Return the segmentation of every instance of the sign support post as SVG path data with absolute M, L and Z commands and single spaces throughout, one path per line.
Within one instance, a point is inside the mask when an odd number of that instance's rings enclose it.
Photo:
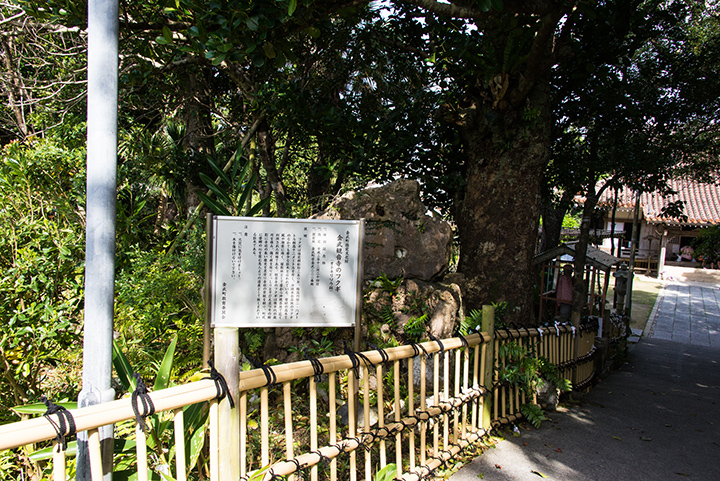
M 358 238 L 357 256 L 358 260 L 357 263 L 358 267 L 357 276 L 356 299 L 355 320 L 354 345 L 354 351 L 358 353 L 361 349 L 362 319 L 363 280 L 364 268 L 363 250 L 365 226 L 365 219 L 360 219 L 359 233 Z
M 240 479 L 240 463 L 245 461 L 240 459 L 240 411 L 238 407 L 231 409 L 230 402 L 227 396 L 218 404 L 218 443 L 219 481 L 235 481 Z M 235 403 L 239 403 L 239 375 L 240 371 L 239 356 L 239 328 L 214 328 L 215 367 L 224 377 L 228 386 L 228 394 L 234 399 Z
M 362 300 L 362 250 L 365 221 L 287 219 L 207 216 L 207 225 L 205 299 L 206 305 L 203 355 L 209 357 L 209 331 L 213 329 L 215 369 L 226 378 L 230 394 L 239 403 L 239 376 L 240 372 L 239 327 L 354 327 L 354 349 L 359 352 L 362 330 L 361 316 Z M 219 481 L 239 480 L 244 460 L 240 458 L 240 409 L 231 409 L 228 398 L 218 404 L 217 456 Z

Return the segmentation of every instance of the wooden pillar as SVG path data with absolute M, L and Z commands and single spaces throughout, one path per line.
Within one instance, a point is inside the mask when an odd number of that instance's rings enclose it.
M 665 260 L 667 248 L 668 234 L 668 230 L 663 227 L 660 242 L 660 250 L 658 262 L 658 278 L 660 279 L 665 266 Z
M 490 336 L 490 340 L 486 342 L 486 355 L 485 359 L 484 386 L 488 391 L 488 395 L 483 402 L 482 423 L 482 427 L 489 431 L 491 426 L 492 418 L 491 403 L 492 395 L 493 375 L 495 362 L 494 341 L 495 308 L 491 305 L 484 305 L 482 309 L 482 332 L 487 332 Z

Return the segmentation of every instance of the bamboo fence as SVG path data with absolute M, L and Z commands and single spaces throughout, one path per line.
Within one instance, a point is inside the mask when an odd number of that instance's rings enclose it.
M 300 475 L 315 480 L 360 479 L 370 480 L 391 462 L 395 464 L 395 478 L 410 481 L 432 478 L 437 470 L 449 468 L 460 453 L 499 426 L 522 418 L 521 405 L 531 401 L 519 387 L 498 382 L 499 368 L 509 361 L 498 355 L 503 344 L 517 342 L 535 355 L 548 358 L 575 387 L 584 388 L 593 380 L 594 327 L 576 329 L 568 325 L 530 329 L 494 330 L 491 322 L 483 326 L 483 332 L 459 337 L 279 365 L 240 373 L 239 398 L 235 399 L 240 418 L 239 435 L 240 479 L 269 481 L 279 479 L 298 480 Z M 197 478 L 197 472 L 188 472 L 184 448 L 188 434 L 183 431 L 183 406 L 207 402 L 209 421 L 209 479 L 222 480 L 223 440 L 218 438 L 218 404 L 230 402 L 227 398 L 218 402 L 219 386 L 210 379 L 149 393 L 156 413 L 161 413 L 176 426 L 166 451 L 175 453 L 174 477 L 179 481 Z M 102 479 L 98 427 L 136 419 L 130 398 L 70 411 L 78 431 L 88 431 L 93 481 Z M 58 433 L 45 416 L 0 427 L 0 449 L 13 449 L 54 439 Z M 144 430 L 138 426 L 135 432 L 138 480 L 143 481 L 153 469 Z M 56 441 L 53 458 L 53 480 L 66 480 L 65 456 Z M 492 309 L 483 317 L 492 321 Z

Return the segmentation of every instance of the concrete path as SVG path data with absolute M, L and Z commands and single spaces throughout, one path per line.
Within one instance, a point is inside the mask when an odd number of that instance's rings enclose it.
M 711 347 L 720 348 L 720 287 L 712 284 L 671 282 L 664 287 L 658 297 L 655 308 L 645 330 L 645 337 L 650 338 L 674 341 L 688 344 Z
M 720 339 L 718 335 L 720 293 L 717 286 L 671 282 L 665 288 L 649 321 L 645 336 L 631 349 L 628 362 L 596 386 L 576 404 L 566 405 L 563 412 L 550 413 L 540 430 L 520 428 L 521 436 L 506 435 L 506 439 L 450 477 L 450 481 L 503 480 L 536 480 L 545 478 L 558 481 L 654 481 L 659 479 L 678 480 L 688 479 L 701 481 L 720 480 Z

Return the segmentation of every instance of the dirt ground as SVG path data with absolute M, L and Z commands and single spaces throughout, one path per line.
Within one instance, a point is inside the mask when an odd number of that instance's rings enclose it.
M 648 320 L 654 306 L 655 301 L 662 287 L 663 281 L 657 278 L 644 275 L 636 274 L 633 286 L 633 297 L 631 319 L 631 328 L 643 330 Z M 664 279 L 671 282 L 675 281 L 689 283 L 696 283 L 720 285 L 720 270 L 714 269 L 704 269 L 700 267 L 676 266 L 670 265 L 665 267 L 663 274 Z
M 630 328 L 643 330 L 648 320 L 654 306 L 655 301 L 662 286 L 662 281 L 656 278 L 643 275 L 636 275 L 633 284 L 633 292 L 631 318 Z

